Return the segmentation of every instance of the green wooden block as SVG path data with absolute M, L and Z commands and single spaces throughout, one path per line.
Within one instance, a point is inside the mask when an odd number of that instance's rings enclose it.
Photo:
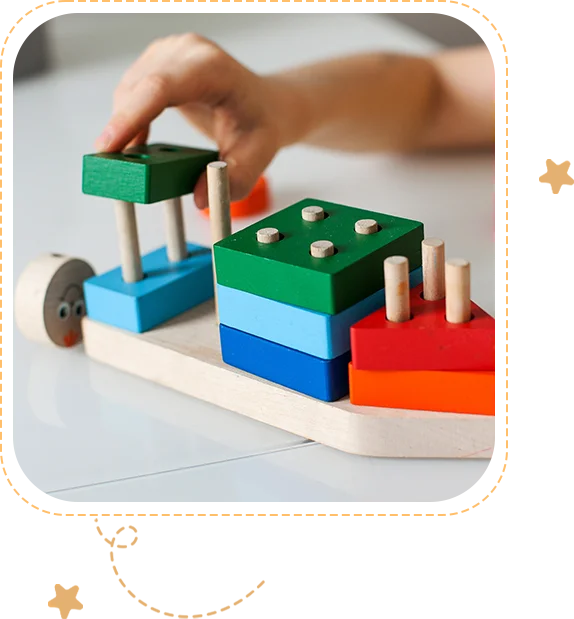
M 214 245 L 217 283 L 278 301 L 332 315 L 340 312 L 384 287 L 383 260 L 392 255 L 408 256 L 411 271 L 421 265 L 421 243 L 423 239 L 423 224 L 416 221 L 314 199 L 305 199 L 246 228 Z M 315 258 L 310 255 L 311 242 L 328 239 L 335 245 L 336 253 L 328 258 Z M 257 230 L 268 227 L 278 228 L 282 239 L 275 243 L 263 244 L 257 241 Z M 301 209 L 313 205 L 322 206 L 327 216 L 321 221 L 311 222 L 302 220 Z M 361 219 L 375 219 L 379 226 L 379 232 L 369 235 L 355 233 L 355 222 Z
M 83 193 L 136 203 L 152 203 L 192 193 L 199 177 L 209 163 L 217 160 L 219 155 L 216 151 L 165 144 L 140 145 L 120 153 L 103 153 L 84 155 L 83 160 Z

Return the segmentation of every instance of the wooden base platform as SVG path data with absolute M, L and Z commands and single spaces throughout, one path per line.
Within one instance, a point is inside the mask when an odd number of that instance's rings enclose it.
M 271 383 L 226 365 L 221 358 L 218 333 L 213 304 L 210 300 L 151 331 L 139 335 L 83 318 L 83 335 L 87 354 L 94 359 L 143 378 L 309 439 L 349 453 L 379 457 L 442 458 L 491 458 L 494 442 L 494 417 L 367 407 L 351 405 L 348 398 L 332 403 L 322 402 Z

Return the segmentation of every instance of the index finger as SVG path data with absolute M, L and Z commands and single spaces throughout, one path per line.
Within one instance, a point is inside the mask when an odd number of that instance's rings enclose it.
M 167 79 L 159 75 L 148 75 L 136 84 L 132 90 L 125 92 L 124 96 L 118 101 L 112 117 L 96 142 L 96 149 L 101 152 L 113 152 L 122 150 L 141 133 L 146 131 L 150 124 L 169 104 Z

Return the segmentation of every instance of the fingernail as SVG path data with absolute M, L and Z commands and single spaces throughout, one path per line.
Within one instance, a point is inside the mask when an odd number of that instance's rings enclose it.
M 112 141 L 113 135 L 110 128 L 106 127 L 102 133 L 96 141 L 95 146 L 98 151 L 106 150 Z

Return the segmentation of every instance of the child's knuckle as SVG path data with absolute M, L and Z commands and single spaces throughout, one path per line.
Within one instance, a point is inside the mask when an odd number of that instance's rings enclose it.
M 168 77 L 164 75 L 159 73 L 149 73 L 143 80 L 145 89 L 153 95 L 162 97 L 166 95 L 169 87 L 169 82 Z

